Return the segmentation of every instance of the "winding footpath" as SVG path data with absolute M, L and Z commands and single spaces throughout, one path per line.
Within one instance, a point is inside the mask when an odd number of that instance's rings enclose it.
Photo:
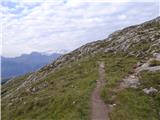
M 98 63 L 99 65 L 99 80 L 97 80 L 96 86 L 92 93 L 91 100 L 91 120 L 109 120 L 108 113 L 109 110 L 107 106 L 102 99 L 100 95 L 101 87 L 102 89 L 105 84 L 105 66 L 104 62 L 100 62 Z

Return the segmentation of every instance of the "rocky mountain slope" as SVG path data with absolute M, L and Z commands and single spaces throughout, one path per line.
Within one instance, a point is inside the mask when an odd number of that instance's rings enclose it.
M 160 52 L 159 45 L 160 47 L 160 39 L 159 41 L 160 35 L 160 25 L 159 20 L 160 22 L 160 17 L 159 17 L 155 19 L 144 23 L 142 24 L 128 27 L 121 30 L 119 30 L 110 35 L 109 36 L 107 39 L 97 41 L 90 43 L 87 44 L 77 49 L 70 53 L 60 57 L 60 58 L 51 64 L 42 68 L 39 72 L 40 73 L 44 74 L 45 70 L 48 73 L 56 68 L 68 63 L 69 62 L 76 61 L 88 55 L 93 55 L 99 52 L 110 53 L 110 52 L 115 54 L 120 51 L 129 54 L 127 55 L 132 55 L 138 57 L 144 57 L 150 55 L 154 54 L 152 53 Z
M 158 120 L 160 110 L 159 101 L 160 95 L 159 80 L 160 78 L 159 73 L 159 69 L 152 71 L 141 70 L 135 75 L 140 79 L 140 84 L 137 88 L 127 87 L 121 91 L 113 91 L 127 76 L 134 74 L 135 68 L 144 64 L 144 66 L 147 61 L 149 66 L 160 66 L 159 59 L 155 60 L 154 58 L 159 56 L 160 52 L 160 17 L 157 18 L 139 25 L 131 26 L 115 32 L 105 39 L 89 43 L 73 51 L 60 57 L 55 61 L 39 70 L 21 77 L 16 78 L 2 86 L 2 118 L 8 120 L 12 119 L 19 120 L 35 119 L 40 120 L 40 119 L 51 120 L 88 120 L 90 116 L 90 97 L 98 77 L 97 70 L 98 69 L 97 64 L 98 61 L 103 61 L 105 64 L 106 71 L 105 71 L 107 83 L 102 90 L 102 97 L 106 104 L 111 104 L 112 110 L 108 113 L 111 120 L 129 120 L 133 119 L 140 120 L 152 120 L 150 119 Z M 152 94 L 145 94 L 144 90 L 150 90 L 151 87 L 157 91 Z

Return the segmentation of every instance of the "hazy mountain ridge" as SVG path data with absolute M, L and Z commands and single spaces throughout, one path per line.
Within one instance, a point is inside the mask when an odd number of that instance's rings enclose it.
M 40 53 L 36 52 L 32 52 L 31 54 L 24 54 L 20 56 L 12 58 L 2 57 L 1 58 L 2 73 L 1 76 L 3 78 L 7 78 L 14 77 L 20 75 L 26 74 L 28 72 L 32 72 L 40 68 L 49 63 L 55 59 L 56 59 L 62 54 L 54 53 L 50 55 L 44 55 Z

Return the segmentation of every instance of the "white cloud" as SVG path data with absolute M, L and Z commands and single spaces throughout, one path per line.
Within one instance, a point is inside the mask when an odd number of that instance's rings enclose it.
M 58 51 L 64 49 L 72 50 L 81 45 L 94 40 L 101 39 L 105 38 L 108 34 L 117 29 L 122 27 L 141 22 L 145 20 L 151 19 L 159 14 L 155 11 L 158 11 L 158 5 L 154 3 L 139 3 L 139 4 L 128 2 L 131 0 L 124 0 L 120 2 L 115 2 L 114 0 L 111 2 L 81 2 L 78 0 L 69 0 L 65 1 L 61 0 L 58 1 L 54 0 L 54 2 L 50 0 L 43 2 L 38 1 L 36 2 L 27 2 L 24 0 L 20 2 L 17 0 L 11 0 L 17 4 L 11 8 L 6 0 L 6 5 L 0 4 L 3 14 L 1 19 L 3 26 L 2 32 L 3 38 L 3 56 L 15 56 L 19 55 L 23 53 L 29 53 L 33 51 L 37 51 L 41 52 L 50 50 L 54 51 Z M 142 14 L 135 14 L 140 13 Z
M 118 19 L 123 20 L 127 19 L 127 16 L 122 14 L 123 15 L 119 15 L 118 18 Z

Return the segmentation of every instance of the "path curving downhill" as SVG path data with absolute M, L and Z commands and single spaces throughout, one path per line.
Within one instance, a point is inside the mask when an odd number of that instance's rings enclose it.
M 105 66 L 104 62 L 98 62 L 99 66 L 99 71 L 98 69 L 99 75 L 99 80 L 97 80 L 96 86 L 92 93 L 91 100 L 91 120 L 109 120 L 108 113 L 109 110 L 107 106 L 102 99 L 100 95 L 101 88 L 105 85 Z

